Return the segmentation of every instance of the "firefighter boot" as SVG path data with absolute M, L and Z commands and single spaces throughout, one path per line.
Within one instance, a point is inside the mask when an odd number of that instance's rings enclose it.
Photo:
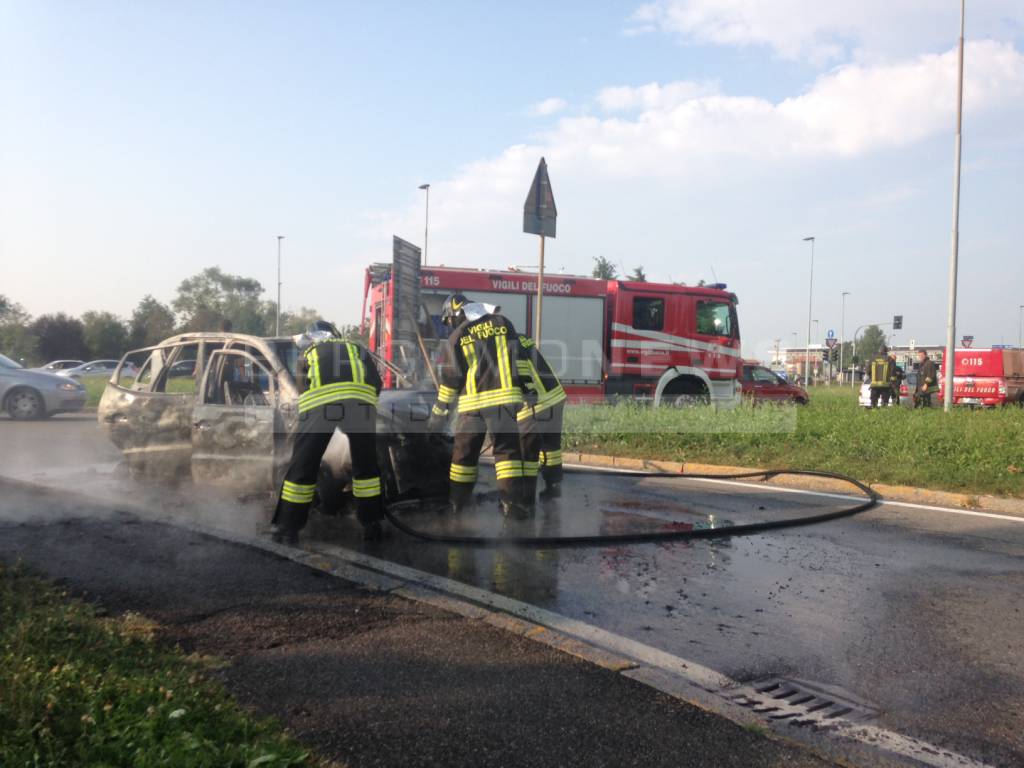
M 468 484 L 460 483 L 451 483 L 450 488 L 449 500 L 450 502 L 450 509 L 453 514 L 459 514 L 466 510 L 472 503 L 473 486 Z
M 561 482 L 550 482 L 545 485 L 544 489 L 540 494 L 540 498 L 543 500 L 552 500 L 560 498 L 562 494 Z
M 270 531 L 272 540 L 276 543 L 284 544 L 293 546 L 298 544 L 298 530 L 292 528 L 274 524 Z

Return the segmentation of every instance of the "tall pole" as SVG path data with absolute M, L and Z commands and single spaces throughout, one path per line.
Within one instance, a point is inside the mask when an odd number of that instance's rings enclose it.
M 852 293 L 843 290 L 842 295 L 841 324 L 840 341 L 839 369 L 840 375 L 840 384 L 844 373 L 844 354 L 845 332 L 845 309 L 846 297 Z
M 1018 349 L 1024 350 L 1024 305 L 1020 305 L 1019 310 L 1019 321 L 1018 344 Z
M 955 351 L 958 254 L 958 229 L 960 193 L 962 121 L 963 93 L 964 42 L 965 0 L 961 0 L 960 33 L 958 44 L 958 70 L 957 105 L 953 194 L 953 207 L 950 262 L 949 269 L 949 291 L 945 361 L 944 410 L 950 412 L 953 402 L 953 390 Z
M 428 247 L 429 217 L 429 198 L 430 184 L 428 183 L 419 186 L 419 189 L 425 191 L 425 223 L 424 236 L 423 259 L 423 265 L 427 265 Z
M 807 339 L 805 357 L 805 387 L 808 387 L 810 382 L 810 357 L 813 293 L 814 250 L 814 246 L 815 240 L 814 236 L 802 238 L 805 242 L 809 241 L 811 245 L 810 280 L 807 331 Z
M 277 236 L 277 296 L 276 311 L 275 336 L 280 336 L 281 298 L 281 288 L 282 284 L 281 277 L 281 242 L 285 236 Z
M 539 265 L 537 287 L 537 298 L 535 316 L 535 343 L 539 350 L 541 341 L 542 309 L 543 286 L 545 259 L 545 237 L 542 233 L 540 236 L 540 248 Z

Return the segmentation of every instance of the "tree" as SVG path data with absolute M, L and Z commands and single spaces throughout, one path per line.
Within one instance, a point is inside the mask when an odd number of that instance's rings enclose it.
M 29 328 L 31 318 L 21 305 L 11 300 L 6 296 L 0 295 L 0 352 L 20 362 L 30 364 L 37 361 L 37 340 Z
M 96 358 L 119 359 L 126 350 L 128 339 L 128 330 L 125 324 L 121 319 L 109 312 L 88 311 L 82 315 L 83 335 L 91 357 Z
M 83 359 L 87 357 L 89 350 L 85 340 L 83 322 L 62 312 L 54 315 L 41 315 L 30 325 L 30 331 L 38 340 L 38 354 L 42 362 L 58 359 Z
M 282 312 L 281 317 L 281 331 L 282 335 L 295 335 L 301 333 L 314 322 L 322 318 L 317 310 L 303 306 L 296 312 Z
M 225 320 L 230 321 L 234 332 L 266 335 L 273 330 L 274 314 L 274 303 L 260 300 L 264 288 L 257 280 L 225 273 L 218 267 L 211 267 L 198 274 L 181 282 L 172 305 L 181 319 L 184 330 L 203 330 L 207 331 L 220 329 Z
M 626 279 L 631 281 L 640 282 L 647 282 L 647 277 L 643 267 L 642 266 L 638 266 L 628 275 Z
M 865 366 L 878 354 L 882 345 L 886 344 L 887 338 L 884 332 L 876 325 L 870 325 L 864 331 L 859 338 L 856 345 L 856 354 L 858 358 L 858 365 Z
M 174 334 L 175 324 L 174 314 L 169 307 L 147 294 L 136 307 L 129 323 L 129 346 L 134 349 L 151 346 Z
M 609 280 L 617 278 L 617 267 L 608 259 L 603 256 L 593 257 L 594 265 L 591 275 L 595 278 Z

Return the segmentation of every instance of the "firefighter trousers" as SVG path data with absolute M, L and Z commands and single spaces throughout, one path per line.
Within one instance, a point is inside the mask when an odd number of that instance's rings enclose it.
M 870 399 L 871 407 L 873 408 L 877 407 L 880 399 L 883 407 L 888 407 L 892 391 L 890 386 L 880 387 L 872 386 L 870 389 Z
M 493 451 L 498 490 L 503 503 L 519 505 L 525 500 L 523 456 L 516 416 L 520 406 L 507 404 L 459 414 L 455 421 L 453 450 L 449 476 L 450 482 L 450 499 L 454 508 L 458 509 L 469 503 L 478 475 L 479 458 L 487 432 L 491 434 L 493 441 Z
M 523 448 L 527 498 L 532 501 L 536 490 L 538 472 L 544 479 L 546 489 L 553 489 L 561 483 L 563 472 L 561 447 L 565 404 L 562 402 L 536 413 L 528 404 L 522 411 L 519 420 L 519 425 Z M 530 414 L 523 418 L 524 413 Z
M 273 523 L 284 529 L 297 532 L 305 526 L 314 497 L 321 461 L 336 428 L 340 429 L 348 438 L 353 471 L 352 487 L 358 520 L 365 526 L 382 519 L 381 483 L 376 451 L 376 407 L 367 403 L 349 399 L 321 405 L 300 414 L 291 460 L 285 475 Z

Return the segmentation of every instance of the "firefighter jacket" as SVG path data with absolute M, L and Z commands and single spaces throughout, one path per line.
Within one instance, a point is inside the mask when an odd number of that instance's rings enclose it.
M 446 363 L 443 368 L 441 384 L 433 413 L 440 415 L 446 415 L 452 403 L 458 400 L 458 413 L 475 412 L 485 408 L 509 404 L 518 405 L 523 402 L 523 392 L 516 362 L 519 356 L 519 337 L 511 323 L 503 315 L 489 314 L 477 320 L 465 322 L 452 332 L 446 348 Z
M 888 357 L 881 356 L 876 358 L 871 362 L 870 369 L 870 386 L 875 388 L 880 387 L 891 387 L 890 381 L 892 374 L 892 364 Z
M 521 335 L 519 339 L 520 352 L 517 367 L 524 385 L 527 407 L 521 410 L 517 417 L 520 421 L 542 412 L 567 399 L 565 391 L 554 373 L 532 339 Z
M 918 386 L 921 391 L 935 392 L 939 390 L 938 377 L 934 361 L 930 358 L 926 357 L 919 367 L 919 382 Z
M 358 344 L 337 338 L 329 338 L 315 344 L 306 350 L 299 362 L 298 381 L 302 393 L 299 398 L 298 411 L 303 413 L 320 406 L 344 400 L 355 400 L 376 406 L 382 382 L 375 364 L 366 349 Z

